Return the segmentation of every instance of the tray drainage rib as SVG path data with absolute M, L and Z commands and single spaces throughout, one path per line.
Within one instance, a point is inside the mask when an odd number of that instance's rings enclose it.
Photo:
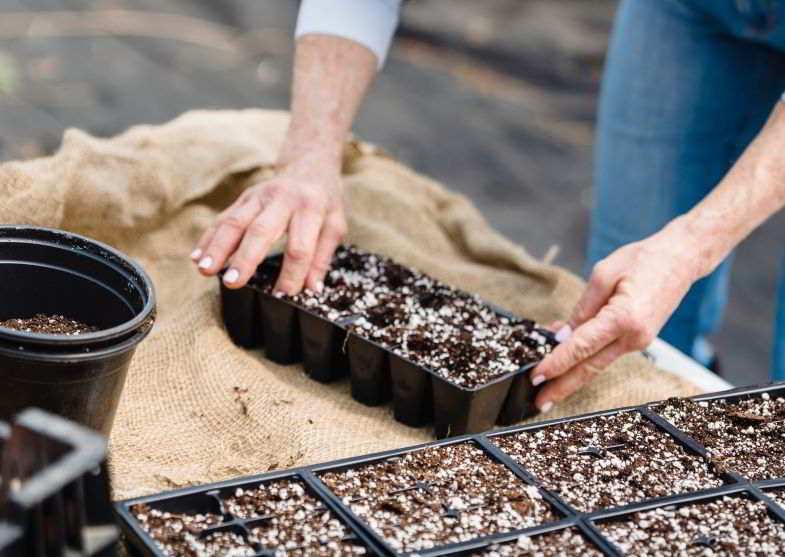
M 600 532 L 592 522 L 584 517 L 579 517 L 576 522 L 576 526 L 582 534 L 598 547 L 603 554 L 610 557 L 623 557 L 623 553 L 619 551 L 617 547 Z
M 647 418 L 659 427 L 681 442 L 690 449 L 707 459 L 708 450 L 701 443 L 677 427 L 654 411 L 648 405 L 640 408 L 641 413 Z
M 753 484 L 749 485 L 749 491 L 758 499 L 766 504 L 771 513 L 776 516 L 778 520 L 785 524 L 785 509 L 773 499 L 763 490 L 759 487 Z

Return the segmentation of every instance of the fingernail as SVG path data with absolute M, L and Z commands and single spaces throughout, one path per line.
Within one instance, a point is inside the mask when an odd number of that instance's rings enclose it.
M 280 290 L 274 290 L 273 292 L 273 296 L 277 298 L 281 298 L 285 296 L 286 294 L 284 291 Z
M 554 407 L 554 403 L 551 401 L 547 401 L 541 406 L 540 410 L 543 414 L 548 412 Z
M 324 284 L 322 281 L 318 281 L 315 286 L 315 289 L 317 293 L 322 293 L 322 292 L 324 288 Z
M 572 332 L 572 328 L 568 325 L 564 325 L 556 332 L 555 337 L 556 341 L 561 343 L 567 340 L 571 336 Z
M 224 275 L 223 281 L 227 284 L 232 284 L 236 282 L 239 278 L 240 274 L 237 269 L 231 268 Z
M 191 259 L 195 261 L 199 259 L 203 253 L 202 250 L 197 248 L 190 254 Z
M 537 375 L 533 377 L 532 376 L 531 382 L 533 386 L 537 386 L 545 382 L 546 379 L 544 375 Z
M 208 269 L 212 266 L 213 262 L 213 261 L 212 257 L 208 256 L 207 256 L 200 260 L 198 267 L 201 269 Z

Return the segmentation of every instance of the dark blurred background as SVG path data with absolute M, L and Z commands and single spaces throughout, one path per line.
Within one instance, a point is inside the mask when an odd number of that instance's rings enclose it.
M 357 123 L 357 134 L 383 147 L 414 168 L 469 196 L 499 230 L 540 257 L 554 244 L 560 247 L 557 263 L 581 273 L 591 197 L 591 156 L 596 100 L 606 44 L 616 4 L 614 0 L 450 0 L 420 0 L 406 5 L 396 45 Z M 191 108 L 286 108 L 292 47 L 291 37 L 298 4 L 293 0 L 0 0 L 0 161 L 40 156 L 56 151 L 64 128 L 78 127 L 100 136 L 112 135 L 138 123 L 162 123 Z M 779 270 L 785 219 L 782 215 L 762 228 L 741 249 L 736 260 L 727 324 L 715 339 L 729 380 L 743 385 L 767 380 L 775 288 Z

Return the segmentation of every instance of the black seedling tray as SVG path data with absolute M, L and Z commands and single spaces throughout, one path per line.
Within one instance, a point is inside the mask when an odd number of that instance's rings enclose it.
M 551 505 L 558 520 L 532 527 L 416 552 L 420 556 L 471 555 L 485 547 L 514 540 L 523 534 L 533 536 L 572 527 L 606 555 L 621 555 L 619 549 L 603 536 L 595 525 L 599 522 L 638 511 L 669 505 L 681 505 L 733 494 L 742 494 L 765 502 L 772 517 L 785 523 L 785 511 L 766 495 L 767 491 L 785 487 L 785 478 L 753 482 L 733 473 L 720 474 L 725 484 L 714 488 L 650 499 L 587 513 L 575 509 L 556 494 L 543 487 L 539 480 L 500 449 L 494 442 L 498 437 L 523 431 L 542 429 L 568 422 L 625 412 L 639 412 L 692 453 L 706 457 L 705 448 L 652 411 L 661 401 L 646 405 L 623 408 L 507 428 L 490 433 L 466 435 L 398 450 L 351 458 L 205 486 L 186 489 L 117 503 L 116 508 L 129 539 L 143 555 L 162 556 L 150 538 L 140 527 L 129 510 L 131 506 L 141 503 L 175 509 L 179 512 L 204 512 L 207 493 L 284 478 L 300 478 L 347 526 L 356 538 L 366 544 L 370 555 L 400 555 L 389 547 L 385 540 L 335 495 L 319 477 L 325 473 L 345 470 L 396 457 L 422 449 L 464 443 L 474 443 L 491 458 L 507 467 L 523 483 L 536 487 L 545 501 Z M 692 397 L 698 401 L 722 398 L 730 400 L 768 393 L 773 397 L 785 393 L 785 383 L 746 388 Z
M 106 442 L 103 437 L 79 425 L 37 409 L 28 409 L 19 414 L 11 426 L 0 424 L 0 436 L 5 439 L 2 449 L 2 484 L 0 488 L 0 555 L 50 556 L 57 555 L 106 557 L 116 555 L 119 531 L 115 524 L 110 495 L 109 477 L 106 462 Z
M 239 488 L 250 489 L 279 480 L 301 482 L 305 487 L 306 491 L 321 503 L 320 509 L 332 512 L 346 528 L 348 533 L 342 540 L 365 546 L 369 555 L 379 555 L 375 539 L 364 531 L 352 527 L 341 504 L 331 495 L 323 491 L 323 487 L 306 467 L 289 471 L 275 472 L 198 487 L 187 488 L 160 495 L 155 495 L 117 503 L 115 507 L 125 534 L 130 544 L 129 549 L 133 555 L 165 557 L 164 553 L 137 521 L 133 509 L 137 505 L 147 505 L 152 509 L 173 513 L 209 513 L 223 517 L 220 524 L 206 528 L 196 535 L 202 539 L 214 533 L 228 531 L 236 533 L 252 546 L 257 557 L 275 557 L 275 552 L 249 540 L 253 528 L 273 519 L 273 515 L 243 518 L 232 513 L 224 502 Z M 303 551 L 300 547 L 291 551 Z
M 252 282 L 242 289 L 229 289 L 224 286 L 220 275 L 223 319 L 229 335 L 235 344 L 244 348 L 264 348 L 267 358 L 278 364 L 287 365 L 303 362 L 306 375 L 318 381 L 327 383 L 350 375 L 352 397 L 359 402 L 371 406 L 382 405 L 392 400 L 395 420 L 413 427 L 421 427 L 433 422 L 436 438 L 486 431 L 496 425 L 510 425 L 538 413 L 534 403 L 537 390 L 530 382 L 529 373 L 539 362 L 533 362 L 478 387 L 468 388 L 456 384 L 434 372 L 351 330 L 351 325 L 359 316 L 349 316 L 333 322 L 285 298 L 279 298 L 263 291 Z M 273 272 L 279 268 L 283 257 L 279 254 L 267 258 L 259 267 Z M 485 304 L 500 316 L 515 319 L 513 315 L 490 304 Z M 552 332 L 537 329 L 554 343 Z

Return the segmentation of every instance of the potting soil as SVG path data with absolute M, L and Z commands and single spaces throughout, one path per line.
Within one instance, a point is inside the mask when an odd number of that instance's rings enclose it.
M 273 163 L 288 122 L 286 113 L 256 110 L 215 112 L 192 112 L 162 126 L 138 126 L 112 139 L 99 139 L 77 130 L 68 131 L 58 152 L 51 157 L 0 165 L 0 222 L 64 228 L 108 243 L 137 259 L 153 277 L 159 297 L 159 318 L 154 332 L 137 350 L 118 411 L 111 442 L 115 497 L 130 497 L 181 486 L 403 446 L 430 440 L 430 428 L 413 429 L 391 420 L 387 406 L 369 408 L 350 398 L 348 381 L 325 385 L 310 381 L 299 368 L 273 365 L 261 353 L 234 347 L 223 327 L 219 309 L 217 281 L 200 277 L 188 257 L 203 229 L 245 188 L 273 174 Z M 539 261 L 491 229 L 470 202 L 365 144 L 354 142 L 347 146 L 344 171 L 349 210 L 350 242 L 392 257 L 519 314 L 544 323 L 567 316 L 584 284 L 574 275 Z M 637 354 L 619 360 L 591 385 L 546 415 L 553 417 L 698 393 L 697 387 L 658 370 Z

